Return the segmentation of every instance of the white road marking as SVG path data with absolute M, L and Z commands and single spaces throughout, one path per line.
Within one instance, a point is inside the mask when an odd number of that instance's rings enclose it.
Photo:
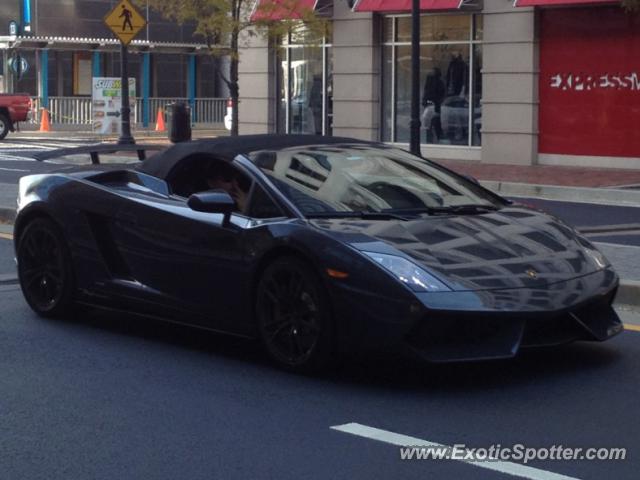
M 447 447 L 447 445 L 439 444 L 418 438 L 392 432 L 356 423 L 350 423 L 342 425 L 334 426 L 329 428 L 346 433 L 402 447 L 408 446 L 429 447 Z M 461 459 L 460 461 L 476 467 L 492 470 L 501 473 L 521 478 L 533 480 L 579 480 L 579 479 L 511 462 L 501 461 L 474 461 Z
M 23 162 L 36 161 L 32 158 L 19 156 L 7 155 L 6 155 L 0 152 L 0 162 Z
M 29 172 L 29 170 L 21 169 L 16 169 L 0 167 L 0 170 L 6 171 L 23 172 Z
M 35 161 L 32 155 L 46 151 L 55 150 L 65 148 L 71 148 L 89 145 L 92 143 L 79 139 L 76 141 L 57 141 L 39 139 L 39 143 L 19 142 L 21 141 L 10 142 L 4 141 L 0 143 L 0 162 L 16 162 Z

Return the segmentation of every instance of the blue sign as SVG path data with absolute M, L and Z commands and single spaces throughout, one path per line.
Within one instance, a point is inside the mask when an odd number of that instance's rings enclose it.
M 27 72 L 29 68 L 29 64 L 25 58 L 20 56 L 21 57 L 13 57 L 9 59 L 8 64 L 13 73 L 18 74 L 21 78 Z M 20 71 L 18 71 L 18 66 L 20 66 Z

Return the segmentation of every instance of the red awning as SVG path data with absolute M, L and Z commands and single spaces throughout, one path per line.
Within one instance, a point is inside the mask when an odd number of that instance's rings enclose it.
M 251 16 L 251 21 L 266 20 L 299 19 L 304 10 L 314 10 L 318 0 L 257 0 Z
M 412 5 L 412 0 L 359 0 L 354 7 L 354 11 L 361 12 L 402 12 L 411 11 Z M 420 10 L 446 10 L 459 9 L 464 0 L 420 0 Z
M 599 4 L 608 3 L 620 3 L 620 0 L 515 0 L 515 6 L 520 7 L 543 6 L 556 6 L 571 5 L 588 4 L 601 3 Z

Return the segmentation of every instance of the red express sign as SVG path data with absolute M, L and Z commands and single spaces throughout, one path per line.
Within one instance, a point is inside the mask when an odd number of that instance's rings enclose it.
M 604 156 L 640 157 L 640 135 L 637 130 L 640 117 L 640 17 L 629 15 L 617 7 L 601 7 L 541 10 L 539 151 L 543 153 Z

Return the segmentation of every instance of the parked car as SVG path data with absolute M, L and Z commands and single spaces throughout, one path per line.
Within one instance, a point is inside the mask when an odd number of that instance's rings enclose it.
M 576 340 L 604 341 L 622 331 L 622 324 L 612 306 L 619 280 L 607 259 L 581 234 L 549 214 L 512 202 L 439 165 L 390 146 L 346 138 L 298 135 L 253 135 L 183 142 L 145 159 L 147 146 L 102 145 L 38 154 L 37 158 L 63 161 L 66 155 L 85 155 L 94 165 L 65 167 L 58 172 L 22 177 L 14 233 L 19 281 L 28 305 L 41 316 L 61 315 L 79 303 L 126 311 L 259 340 L 273 360 L 289 370 L 306 371 L 322 368 L 340 353 L 370 349 L 399 351 L 429 361 L 457 361 L 513 357 L 522 348 L 558 345 Z M 99 164 L 102 154 L 121 149 L 135 164 Z
M 26 93 L 16 93 L 14 94 L 0 94 L 0 140 L 5 138 L 9 131 L 13 132 L 18 122 L 27 121 L 31 119 L 32 111 L 32 103 L 30 95 Z

